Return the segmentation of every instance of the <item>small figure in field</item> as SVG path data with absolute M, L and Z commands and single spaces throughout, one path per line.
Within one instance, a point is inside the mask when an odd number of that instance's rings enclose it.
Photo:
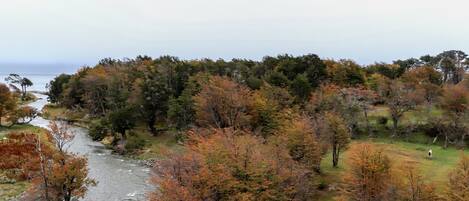
M 430 158 L 431 159 L 433 155 L 432 153 L 432 149 L 431 148 L 428 152 L 428 158 Z

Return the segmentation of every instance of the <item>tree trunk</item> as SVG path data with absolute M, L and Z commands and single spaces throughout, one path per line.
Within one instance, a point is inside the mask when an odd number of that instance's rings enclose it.
M 392 120 L 393 124 L 392 131 L 392 136 L 390 137 L 394 137 L 397 136 L 398 124 L 398 120 L 399 122 L 398 118 L 393 117 Z
M 22 101 L 25 101 L 26 97 L 26 92 L 27 94 L 26 89 L 26 87 L 22 85 L 21 88 L 22 86 L 22 98 L 21 96 Z
M 372 137 L 371 129 L 370 128 L 368 116 L 368 112 L 367 109 L 364 109 L 364 114 L 366 126 L 366 131 L 369 137 Z
M 448 136 L 445 132 L 445 137 L 444 148 L 445 150 L 448 146 Z
M 333 151 L 332 149 L 333 155 L 333 167 L 336 168 L 338 167 L 339 153 L 339 151 L 336 144 L 333 145 Z
M 71 197 L 71 192 L 68 190 L 66 190 L 64 194 L 64 201 L 71 201 L 72 195 Z
M 2 122 L 3 112 L 0 108 L 0 127 L 2 127 Z
M 148 118 L 147 121 L 147 126 L 151 134 L 155 136 L 157 135 L 157 131 L 155 127 L 156 117 L 154 116 L 152 116 Z
M 463 135 L 462 133 L 461 140 L 461 144 L 464 144 L 465 143 L 465 139 L 466 135 L 465 132 Z
M 46 169 L 46 162 L 43 154 L 40 140 L 38 138 L 38 142 L 36 144 L 36 151 L 38 152 L 40 160 L 41 175 L 42 177 L 44 188 L 44 195 L 43 195 L 45 200 L 48 201 L 50 200 L 49 195 L 48 188 L 48 179 Z

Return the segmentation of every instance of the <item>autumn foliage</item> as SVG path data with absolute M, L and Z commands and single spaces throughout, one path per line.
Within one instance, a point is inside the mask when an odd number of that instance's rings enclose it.
M 391 192 L 393 175 L 391 159 L 380 149 L 370 144 L 360 144 L 353 147 L 349 152 L 348 161 L 350 169 L 344 177 L 344 195 L 347 195 L 348 200 L 361 201 L 373 201 L 392 200 L 389 194 Z
M 397 200 L 410 201 L 445 201 L 446 197 L 437 192 L 435 185 L 427 181 L 422 175 L 418 169 L 418 165 L 410 161 L 400 164 L 393 160 L 387 155 L 385 150 L 376 145 L 365 143 L 361 143 L 353 146 L 348 154 L 347 161 L 350 169 L 346 173 L 343 178 L 342 195 L 338 200 L 363 201 L 393 201 Z
M 448 195 L 449 200 L 458 201 L 465 201 L 469 200 L 469 156 L 462 154 L 461 155 L 460 160 L 456 167 L 454 169 L 450 174 L 449 176 Z
M 198 95 L 194 97 L 196 108 L 196 112 L 197 122 L 202 126 L 217 128 L 227 128 L 225 127 L 241 128 L 246 127 L 249 123 L 250 116 L 247 113 L 249 103 L 250 91 L 245 87 L 225 78 L 214 76 L 209 79 L 208 83 L 201 87 L 203 88 Z
M 451 50 L 434 56 L 426 55 L 421 57 L 363 66 L 351 60 L 320 59 L 317 55 L 292 56 L 288 55 L 268 56 L 259 61 L 236 59 L 230 61 L 205 59 L 197 60 L 183 60 L 169 56 L 154 58 L 143 56 L 125 60 L 105 59 L 93 67 L 85 67 L 70 77 L 57 77 L 53 91 L 56 103 L 97 119 L 98 140 L 113 135 L 115 147 L 132 141 L 126 139 L 127 134 L 138 133 L 134 138 L 142 137 L 145 132 L 140 133 L 143 126 L 154 136 L 161 135 L 173 137 L 182 146 L 181 151 L 167 153 L 162 161 L 158 161 L 152 181 L 159 187 L 151 193 L 151 200 L 169 201 L 262 200 L 317 200 L 317 194 L 335 192 L 340 185 L 340 199 L 362 201 L 437 201 L 447 197 L 419 171 L 420 164 L 404 163 L 389 157 L 381 147 L 366 143 L 353 143 L 352 139 L 375 138 L 389 138 L 393 141 L 418 141 L 427 144 L 443 144 L 445 148 L 452 144 L 467 148 L 469 131 L 468 121 L 469 88 L 468 77 L 463 79 L 464 70 L 469 68 L 469 59 L 464 52 Z M 451 200 L 466 199 L 462 193 L 468 190 L 455 182 L 464 180 L 464 165 L 459 165 L 450 176 Z M 0 104 L 0 115 L 5 118 L 7 105 Z M 21 160 L 11 159 L 10 164 L 24 166 Z M 324 159 L 337 169 L 324 168 Z M 153 149 L 142 145 L 135 149 Z M 152 136 L 145 136 L 145 140 L 152 141 Z
M 8 174 L 8 176 L 19 180 L 28 180 L 33 184 L 23 199 L 30 200 L 62 200 L 69 201 L 73 198 L 80 198 L 84 196 L 87 190 L 88 186 L 95 184 L 94 180 L 88 178 L 87 158 L 67 152 L 64 146 L 66 142 L 62 139 L 70 139 L 70 134 L 64 130 L 58 129 L 57 123 L 51 123 L 51 131 L 44 134 L 24 133 L 11 133 L 6 136 L 6 139 L 0 141 L 0 153 L 2 153 L 2 159 L 0 162 L 0 169 Z
M 156 169 L 160 176 L 154 178 L 154 182 L 160 186 L 159 190 L 152 194 L 151 200 L 164 201 L 183 200 L 187 201 L 218 200 L 311 200 L 315 190 L 311 183 L 313 175 L 310 170 L 293 159 L 281 142 L 276 141 L 264 143 L 262 139 L 247 133 L 234 131 L 229 129 L 225 130 L 216 129 L 212 131 L 208 137 L 200 137 L 196 132 L 191 135 L 189 150 L 183 154 L 171 154 L 168 160 L 161 163 Z

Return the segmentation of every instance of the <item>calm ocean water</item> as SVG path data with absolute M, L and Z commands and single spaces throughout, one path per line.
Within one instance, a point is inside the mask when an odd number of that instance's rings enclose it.
M 39 75 L 35 74 L 20 74 L 20 75 L 28 78 L 33 82 L 33 86 L 27 89 L 30 91 L 39 91 L 43 92 L 47 91 L 46 86 L 49 82 L 57 76 L 58 75 L 52 74 L 43 74 Z M 0 83 L 6 83 L 5 80 L 5 78 L 9 75 L 5 74 L 0 74 Z

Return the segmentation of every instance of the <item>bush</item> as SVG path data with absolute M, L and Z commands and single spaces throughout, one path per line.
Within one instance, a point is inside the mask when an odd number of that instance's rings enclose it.
M 145 144 L 145 140 L 139 136 L 137 135 L 133 135 L 129 136 L 125 145 L 125 149 L 128 151 L 132 151 L 137 150 L 143 148 Z
M 175 135 L 175 140 L 178 142 L 185 142 L 188 138 L 187 133 L 183 131 L 176 131 L 174 137 Z
M 24 99 L 26 101 L 32 101 L 37 99 L 37 98 L 34 94 L 30 93 L 27 93 Z
M 16 182 L 16 180 L 14 179 L 8 178 L 7 176 L 1 175 L 0 176 L 0 184 L 15 184 Z
M 378 124 L 382 125 L 386 125 L 388 121 L 388 118 L 386 117 L 379 117 L 377 121 L 378 123 Z
M 321 179 L 318 185 L 318 190 L 323 190 L 327 189 L 329 185 L 328 184 L 326 180 L 322 179 Z
M 425 135 L 432 138 L 437 136 L 441 134 L 440 131 L 445 128 L 440 127 L 442 126 L 442 125 L 438 123 L 431 122 L 427 124 L 421 124 L 417 125 L 416 131 L 420 131 Z
M 107 135 L 108 131 L 108 129 L 105 121 L 103 120 L 101 120 L 97 122 L 93 122 L 90 126 L 89 130 L 89 134 L 93 140 L 98 141 L 102 140 Z
M 253 90 L 257 90 L 260 89 L 263 83 L 264 82 L 260 79 L 256 77 L 252 76 L 250 76 L 246 81 L 247 86 L 251 89 Z

